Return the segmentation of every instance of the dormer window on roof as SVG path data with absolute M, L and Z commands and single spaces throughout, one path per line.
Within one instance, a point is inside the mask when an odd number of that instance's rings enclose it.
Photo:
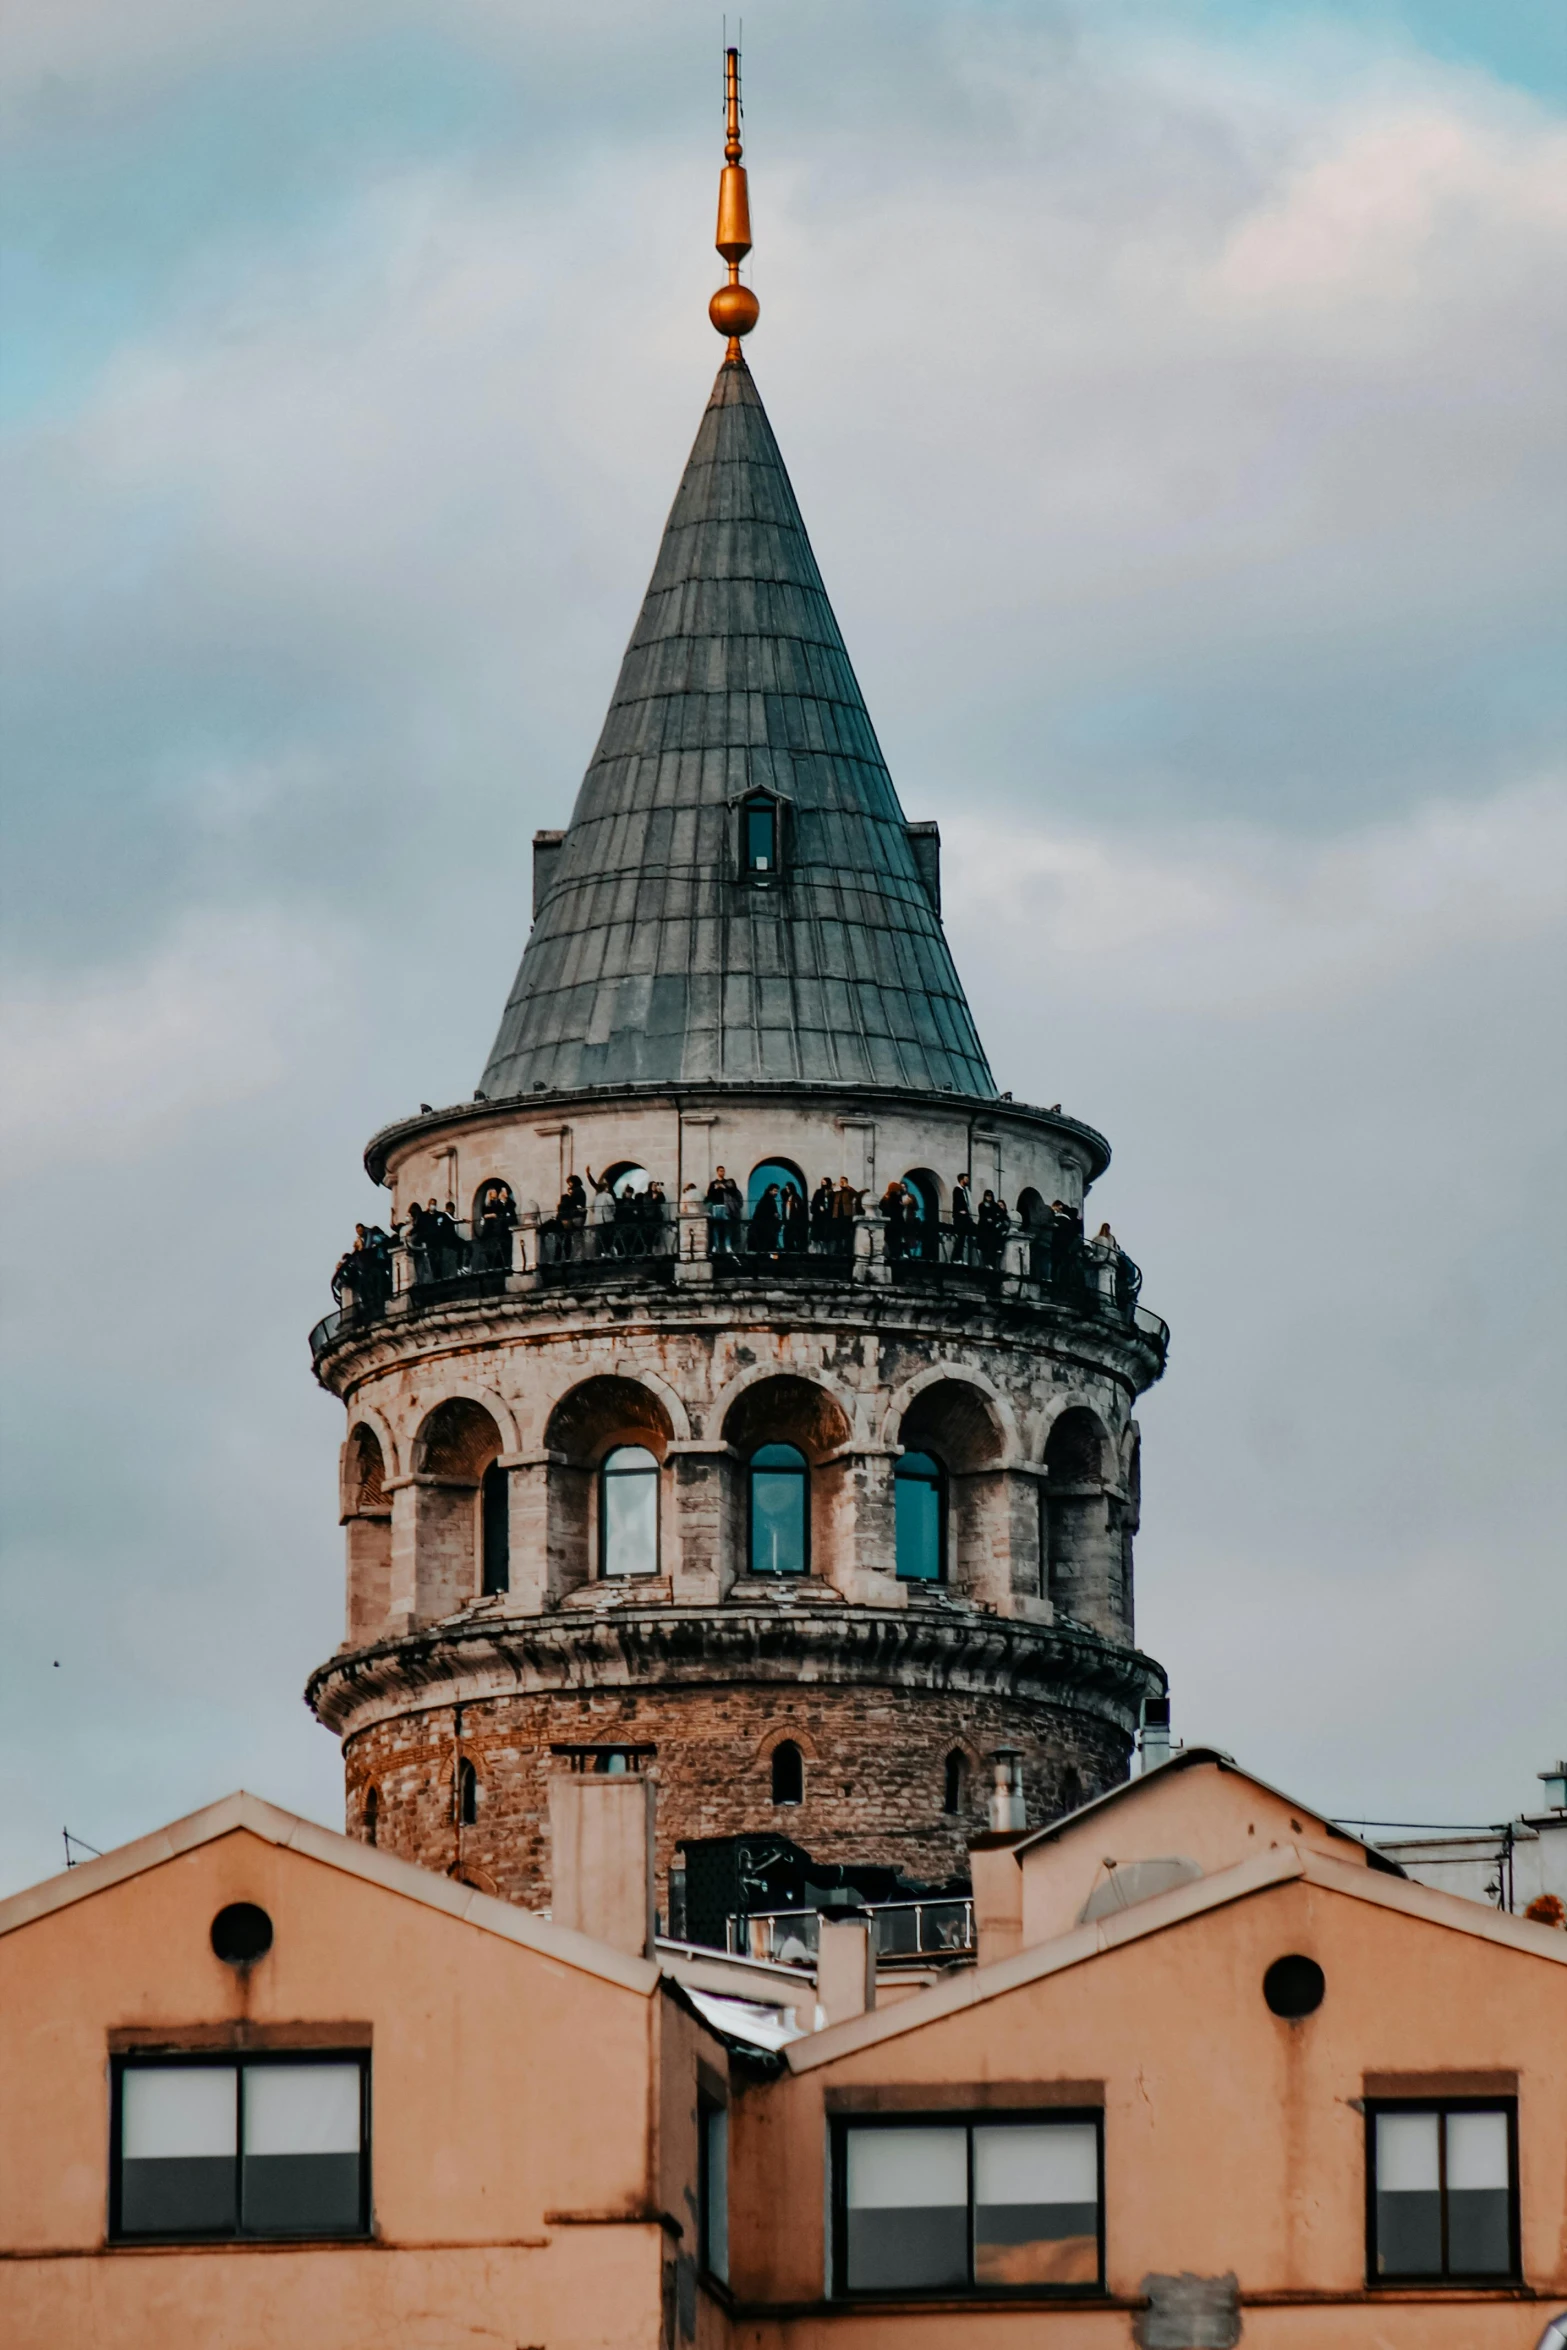
M 742 801 L 740 811 L 740 855 L 741 875 L 744 880 L 764 886 L 777 883 L 781 875 L 784 828 L 782 806 L 771 794 L 757 793 Z

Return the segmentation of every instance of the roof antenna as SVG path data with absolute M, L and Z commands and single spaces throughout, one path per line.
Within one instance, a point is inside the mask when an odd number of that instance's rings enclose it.
M 753 291 L 740 283 L 740 265 L 751 249 L 747 178 L 742 161 L 739 47 L 727 46 L 725 56 L 726 139 L 719 195 L 716 248 L 728 266 L 728 282 L 713 295 L 709 308 L 710 323 L 726 338 L 726 364 L 741 364 L 741 338 L 753 329 L 759 317 L 759 302 Z

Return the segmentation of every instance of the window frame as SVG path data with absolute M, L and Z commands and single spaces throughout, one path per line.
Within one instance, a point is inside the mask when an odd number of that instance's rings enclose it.
M 613 1444 L 600 1459 L 595 1472 L 597 1520 L 597 1580 L 627 1586 L 655 1582 L 662 1573 L 662 1515 L 663 1505 L 662 1464 L 649 1445 L 629 1442 Z M 653 1564 L 651 1570 L 612 1571 L 608 1563 L 609 1541 L 609 1514 L 606 1504 L 606 1483 L 609 1478 L 650 1478 L 653 1491 Z M 652 1468 L 612 1469 L 610 1464 L 620 1453 L 634 1451 L 646 1453 Z
M 766 889 L 781 884 L 787 864 L 786 801 L 774 792 L 764 788 L 748 791 L 735 803 L 737 814 L 737 877 L 743 886 Z M 751 863 L 749 834 L 751 814 L 765 809 L 771 819 L 772 859 L 769 865 L 761 866 Z
M 1362 2102 L 1365 2130 L 1365 2271 L 1368 2288 L 1407 2289 L 1412 2286 L 1465 2290 L 1487 2287 L 1506 2290 L 1522 2283 L 1521 2216 L 1517 2104 L 1516 2095 L 1432 2095 L 1412 2097 L 1368 2097 Z M 1396 2272 L 1377 2269 L 1377 2122 L 1380 2116 L 1430 2114 L 1444 2118 L 1451 2113 L 1490 2113 L 1503 2112 L 1507 2123 L 1508 2165 L 1509 2268 L 1505 2271 L 1455 2271 L 1447 2266 L 1449 2222 L 1447 2175 L 1447 2133 L 1444 2125 L 1438 2133 L 1440 2224 L 1443 2265 L 1439 2271 Z
M 746 1490 L 746 1575 L 780 1583 L 801 1582 L 810 1577 L 812 1546 L 812 1463 L 802 1447 L 787 1438 L 770 1437 L 755 1445 L 745 1462 Z M 755 1478 L 758 1473 L 755 1465 L 762 1452 L 775 1447 L 791 1449 L 799 1456 L 799 1470 L 773 1465 L 762 1468 L 762 1475 L 798 1476 L 802 1499 L 802 1552 L 800 1568 L 773 1569 L 756 1566 Z
M 366 2241 L 373 2237 L 371 2050 L 362 2046 L 343 2049 L 217 2049 L 114 2052 L 111 2056 L 109 2154 L 108 2234 L 111 2245 L 192 2245 L 250 2243 L 302 2245 Z M 351 2228 L 289 2231 L 246 2228 L 243 2218 L 245 2075 L 250 2069 L 354 2065 L 360 2077 L 359 2210 Z M 123 2177 L 124 2083 L 128 2073 L 176 2070 L 230 2070 L 236 2074 L 234 2228 L 168 2231 L 126 2230 L 123 2224 Z
M 479 1480 L 479 1580 L 481 1597 L 501 1596 L 510 1592 L 510 1475 L 497 1458 L 488 1463 Z
M 727 2291 L 730 2285 L 729 2230 L 730 2211 L 729 2112 L 727 2100 L 714 2096 L 704 2088 L 698 2088 L 698 2193 L 697 2262 L 700 2275 L 709 2283 L 715 2282 Z M 725 2164 L 723 2179 L 724 2231 L 723 2266 L 714 2265 L 713 2192 L 715 2174 L 711 2133 L 716 2121 L 723 2125 Z
M 896 1582 L 912 1587 L 943 1589 L 949 1587 L 949 1524 L 950 1502 L 949 1472 L 940 1457 L 922 1446 L 905 1447 L 893 1464 L 894 1568 Z M 901 1475 L 904 1483 L 933 1486 L 936 1494 L 938 1518 L 937 1575 L 931 1578 L 903 1574 L 897 1561 L 897 1486 Z M 934 1477 L 903 1469 L 903 1463 L 913 1457 L 931 1461 L 935 1471 Z
M 829 2116 L 830 2210 L 830 2298 L 847 2304 L 966 2302 L 1012 2304 L 1039 2301 L 1070 2303 L 1102 2298 L 1106 2292 L 1105 2119 L 1103 2107 L 1054 2106 L 934 2110 L 891 2114 L 849 2113 Z M 1095 2279 L 1081 2283 L 1004 2285 L 984 2284 L 974 2281 L 974 2129 L 992 2127 L 1046 2127 L 1093 2123 L 1096 2143 L 1097 2263 Z M 966 2138 L 969 2279 L 963 2285 L 850 2287 L 848 2283 L 848 2140 L 851 2132 L 912 2128 L 963 2128 Z

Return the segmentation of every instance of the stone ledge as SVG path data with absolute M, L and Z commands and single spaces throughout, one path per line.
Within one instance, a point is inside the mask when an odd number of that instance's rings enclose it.
M 598 1615 L 461 1619 L 335 1657 L 310 1676 L 304 1695 L 319 1720 L 340 1735 L 402 1713 L 514 1693 L 634 1690 L 665 1692 L 749 1684 L 870 1686 L 994 1696 L 1088 1712 L 1132 1735 L 1142 1698 L 1164 1693 L 1164 1670 L 1145 1654 L 1069 1625 L 1033 1626 L 1010 1618 L 937 1614 L 802 1600 L 785 1609 L 775 1604 L 620 1608 Z

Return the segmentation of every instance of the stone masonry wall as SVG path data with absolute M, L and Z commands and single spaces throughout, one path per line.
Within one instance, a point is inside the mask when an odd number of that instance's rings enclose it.
M 1041 1823 L 1126 1776 L 1129 1740 L 1112 1725 L 1085 1712 L 954 1692 L 912 1692 L 906 1685 L 515 1694 L 411 1713 L 370 1727 L 345 1741 L 347 1830 L 363 1837 L 367 1790 L 379 1791 L 378 1844 L 400 1856 L 538 1910 L 550 1904 L 548 1779 L 567 1765 L 552 1746 L 652 1745 L 658 1777 L 658 1904 L 668 1917 L 668 1873 L 678 1839 L 775 1829 L 822 1859 L 885 1862 L 932 1882 L 966 1871 L 968 1838 L 984 1827 L 990 1751 L 1004 1743 L 1022 1747 L 1029 1820 Z M 772 1805 L 771 1753 L 783 1739 L 794 1739 L 804 1758 L 804 1801 L 796 1807 Z M 458 1754 L 472 1761 L 480 1782 L 476 1825 L 458 1826 L 454 1796 Z M 947 1756 L 956 1748 L 967 1758 L 967 1805 L 958 1816 L 943 1812 Z

